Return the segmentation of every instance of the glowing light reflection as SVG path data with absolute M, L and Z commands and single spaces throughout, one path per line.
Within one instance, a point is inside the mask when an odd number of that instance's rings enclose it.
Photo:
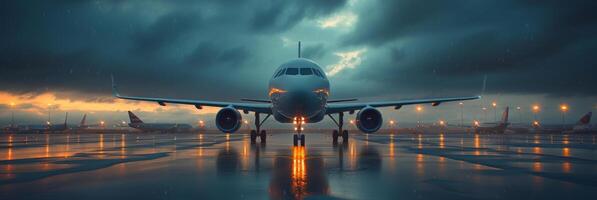
M 292 173 L 291 178 L 292 182 L 291 183 L 292 193 L 295 199 L 302 199 L 307 193 L 307 186 L 306 167 L 305 162 L 306 158 L 305 147 L 301 146 L 293 146 L 292 165 Z

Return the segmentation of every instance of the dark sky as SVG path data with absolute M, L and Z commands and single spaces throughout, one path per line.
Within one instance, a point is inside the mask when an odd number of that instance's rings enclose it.
M 124 94 L 233 101 L 242 98 L 266 98 L 267 82 L 276 66 L 296 56 L 296 42 L 300 39 L 304 43 L 303 56 L 315 60 L 327 71 L 332 83 L 332 98 L 358 97 L 364 99 L 380 98 L 387 99 L 480 94 L 483 76 L 487 75 L 486 99 L 475 106 L 498 100 L 501 107 L 506 105 L 528 107 L 533 103 L 543 104 L 547 107 L 556 107 L 561 103 L 568 103 L 576 115 L 595 109 L 597 98 L 597 62 L 594 56 L 597 50 L 597 1 L 525 0 L 468 0 L 456 1 L 434 0 L 367 1 L 363 0 L 240 1 L 232 0 L 188 1 L 4 1 L 0 2 L 0 92 L 28 98 L 50 92 L 60 99 L 88 102 L 111 102 L 109 76 L 114 73 Z M 552 108 L 551 118 L 558 118 L 557 108 Z M 447 109 L 443 115 L 450 116 L 453 110 Z M 1 102 L 3 109 L 9 102 Z

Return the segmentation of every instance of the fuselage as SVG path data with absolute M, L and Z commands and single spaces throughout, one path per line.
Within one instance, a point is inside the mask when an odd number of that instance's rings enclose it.
M 325 109 L 330 90 L 329 85 L 329 81 L 324 72 L 318 64 L 308 59 L 298 58 L 289 61 L 283 64 L 276 70 L 269 83 L 269 96 L 272 103 L 272 111 L 275 118 L 278 122 L 285 123 L 290 123 L 294 117 L 303 117 L 307 123 L 313 123 L 321 121 L 325 115 Z

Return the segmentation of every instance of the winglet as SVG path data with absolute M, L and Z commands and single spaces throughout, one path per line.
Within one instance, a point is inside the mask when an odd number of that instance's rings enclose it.
M 120 95 L 118 91 L 117 86 L 115 82 L 113 74 L 111 74 L 111 76 L 112 90 L 113 96 L 118 97 L 120 97 Z

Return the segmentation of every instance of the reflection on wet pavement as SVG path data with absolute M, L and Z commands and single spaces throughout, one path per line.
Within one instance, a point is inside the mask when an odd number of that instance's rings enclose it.
M 595 198 L 597 194 L 597 157 L 595 135 L 489 135 L 467 134 L 353 134 L 348 143 L 331 144 L 331 134 L 307 133 L 307 147 L 295 147 L 291 146 L 291 134 L 272 134 L 267 144 L 251 144 L 245 134 L 218 134 L 190 133 L 186 134 L 140 134 L 0 135 L 0 198 L 39 199 L 83 198 L 88 199 L 124 199 L 133 198 L 156 199 L 293 199 L 316 198 L 365 199 L 438 199 L 506 199 L 510 198 L 545 199 Z

